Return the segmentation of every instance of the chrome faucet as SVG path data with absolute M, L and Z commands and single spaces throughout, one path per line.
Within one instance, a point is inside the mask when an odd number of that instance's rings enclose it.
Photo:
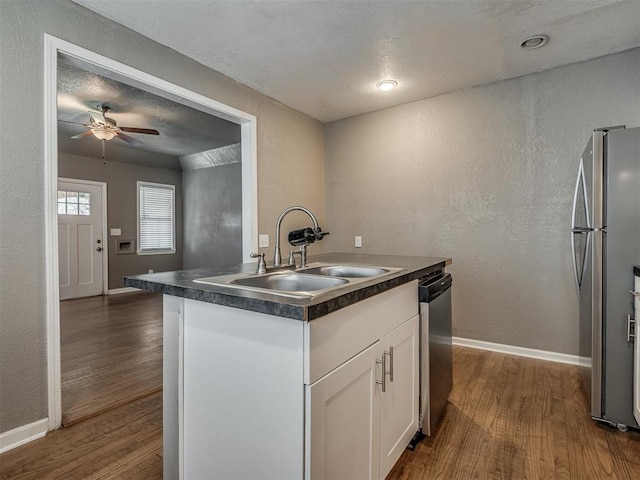
M 283 211 L 277 219 L 276 228 L 276 235 L 274 257 L 272 266 L 277 267 L 281 265 L 280 236 L 281 224 L 285 216 L 289 213 L 296 210 L 306 213 L 311 219 L 313 223 L 313 230 L 314 240 L 321 240 L 329 232 L 322 232 L 322 231 L 314 214 L 306 208 L 301 206 L 291 206 Z M 306 244 L 304 253 L 306 254 Z M 304 264 L 305 262 L 300 262 Z
M 265 254 L 263 253 L 251 253 L 249 258 L 257 258 L 259 259 L 256 272 L 258 274 L 262 274 L 266 273 L 266 269 Z

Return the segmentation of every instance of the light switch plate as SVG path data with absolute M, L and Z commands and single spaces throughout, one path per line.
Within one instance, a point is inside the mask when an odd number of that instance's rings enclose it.
M 355 236 L 355 247 L 357 248 L 361 248 L 362 246 L 362 237 L 360 236 Z
M 110 231 L 110 235 L 113 236 L 120 236 L 121 234 L 121 229 L 119 228 L 111 228 Z
M 269 247 L 269 235 L 267 234 L 260 234 L 259 237 L 259 247 L 263 248 L 265 247 Z

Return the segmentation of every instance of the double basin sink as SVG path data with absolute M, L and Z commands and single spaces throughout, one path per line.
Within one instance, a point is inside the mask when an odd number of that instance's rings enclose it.
M 202 278 L 193 281 L 199 283 L 256 291 L 266 292 L 282 296 L 297 297 L 312 297 L 358 283 L 392 274 L 405 269 L 390 267 L 377 267 L 358 265 L 313 264 L 307 267 L 294 270 L 294 267 L 263 274 L 249 274 L 245 273 Z

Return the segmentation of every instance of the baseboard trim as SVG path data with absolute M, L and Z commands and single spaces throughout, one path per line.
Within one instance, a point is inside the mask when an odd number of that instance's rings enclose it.
M 49 420 L 48 417 L 34 422 L 0 434 L 0 454 L 42 437 L 47 433 Z
M 140 289 L 133 287 L 122 287 L 124 288 L 110 289 L 108 291 L 108 295 L 110 295 L 128 293 L 140 291 Z
M 477 340 L 458 337 L 453 337 L 453 344 L 466 347 L 496 352 L 506 354 L 531 358 L 573 365 L 584 365 L 584 360 L 579 357 L 580 356 L 553 352 L 502 344 L 488 342 Z

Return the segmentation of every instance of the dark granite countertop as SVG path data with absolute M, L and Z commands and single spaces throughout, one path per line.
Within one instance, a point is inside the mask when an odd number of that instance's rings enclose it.
M 640 276 L 640 266 L 634 266 L 634 272 L 635 276 Z
M 318 318 L 367 298 L 442 269 L 451 263 L 451 259 L 447 258 L 339 253 L 331 253 L 310 256 L 307 264 L 318 262 L 336 264 L 350 264 L 402 268 L 403 270 L 377 279 L 373 279 L 346 286 L 317 296 L 292 298 L 269 293 L 237 289 L 237 288 L 195 283 L 193 279 L 237 273 L 255 273 L 256 263 L 248 263 L 225 269 L 205 268 L 131 276 L 125 277 L 124 285 L 160 293 L 262 313 L 308 321 Z

